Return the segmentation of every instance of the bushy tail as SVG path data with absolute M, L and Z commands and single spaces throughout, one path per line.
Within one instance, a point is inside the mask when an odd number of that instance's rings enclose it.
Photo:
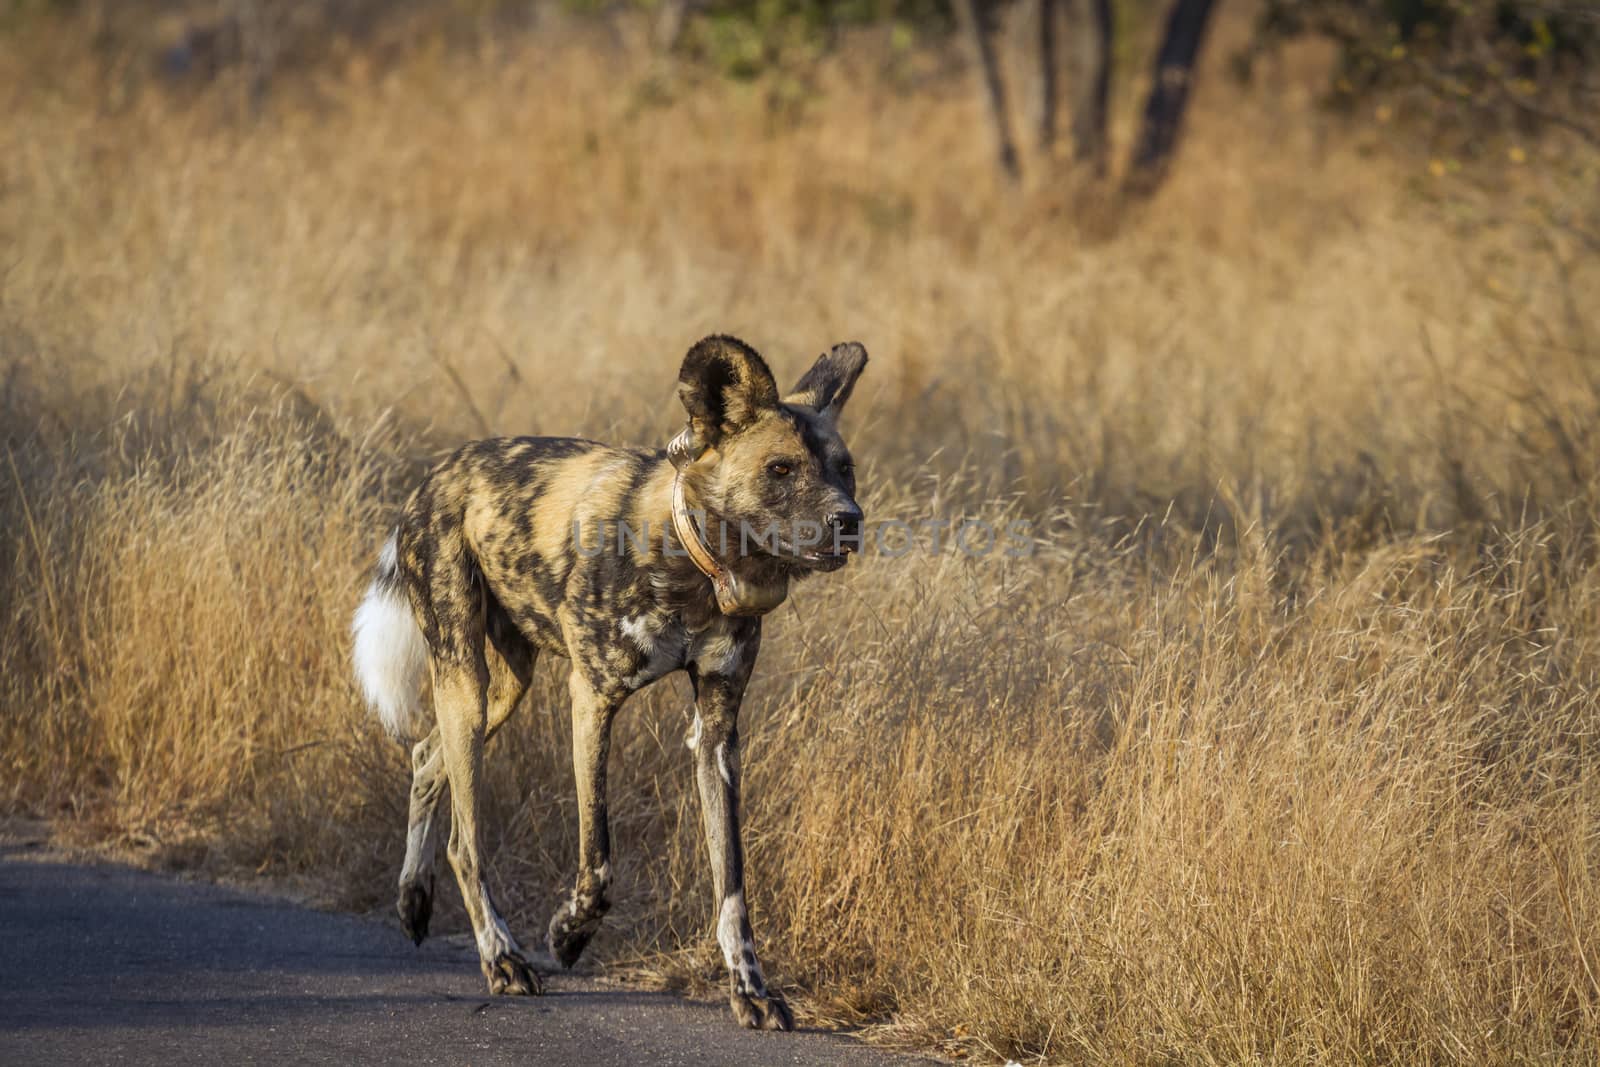
M 421 688 L 428 661 L 428 649 L 401 582 L 397 557 L 397 534 L 392 534 L 382 549 L 376 574 L 352 620 L 353 656 L 356 679 L 366 699 L 390 734 L 400 741 L 419 739 L 430 727 L 427 711 L 423 705 Z

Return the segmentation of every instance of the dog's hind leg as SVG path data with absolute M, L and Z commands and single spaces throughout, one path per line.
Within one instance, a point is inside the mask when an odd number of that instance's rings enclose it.
M 434 730 L 412 748 L 413 781 L 411 786 L 405 860 L 400 874 L 397 906 L 403 930 L 418 946 L 427 937 L 435 885 L 435 865 L 440 824 L 438 805 L 446 783 L 438 729 Z
M 436 882 L 435 869 L 438 841 L 443 823 L 438 808 L 446 783 L 439 731 L 435 729 L 412 750 L 413 776 L 406 854 L 399 881 L 397 908 L 404 931 L 419 946 L 428 934 Z M 489 675 L 488 702 L 485 744 L 511 715 L 528 687 L 536 654 L 532 645 L 518 632 L 497 605 L 489 605 L 488 640 L 485 651 Z
M 494 905 L 482 865 L 481 802 L 490 681 L 486 643 L 488 595 L 458 532 L 436 538 L 423 629 L 429 643 L 437 732 L 451 799 L 452 825 L 447 850 L 475 935 L 482 969 L 492 994 L 538 994 L 543 988 Z
M 579 809 L 579 869 L 571 898 L 555 912 L 548 927 L 548 945 L 552 954 L 567 968 L 575 963 L 599 927 L 611 904 L 606 894 L 611 881 L 610 848 L 606 794 L 606 776 L 612 721 L 622 699 L 602 694 L 585 678 L 583 669 L 575 664 L 570 679 L 575 774 Z

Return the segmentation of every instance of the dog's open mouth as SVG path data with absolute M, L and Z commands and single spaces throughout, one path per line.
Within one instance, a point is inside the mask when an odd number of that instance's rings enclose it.
M 856 550 L 854 544 L 848 541 L 837 544 L 829 542 L 813 546 L 796 546 L 781 539 L 771 546 L 776 556 L 797 562 L 813 570 L 829 572 L 842 568 L 848 561 L 849 555 Z
M 848 561 L 850 550 L 841 548 L 835 551 L 830 548 L 802 553 L 799 558 L 804 563 L 814 569 L 824 571 L 833 571 L 843 567 Z

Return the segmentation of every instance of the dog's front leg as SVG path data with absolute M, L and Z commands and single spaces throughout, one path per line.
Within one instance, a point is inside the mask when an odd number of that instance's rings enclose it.
M 745 662 L 735 676 L 717 675 L 695 677 L 697 713 L 689 744 L 694 751 L 697 783 L 701 799 L 716 902 L 716 935 L 730 974 L 730 1002 L 737 1019 L 748 1028 L 792 1030 L 793 1016 L 783 997 L 767 987 L 757 956 L 744 891 L 744 858 L 740 832 L 740 771 L 737 717 L 750 666 Z
M 612 719 L 621 701 L 604 695 L 584 675 L 583 669 L 575 665 L 570 680 L 575 774 L 579 812 L 579 868 L 572 896 L 554 914 L 547 930 L 550 952 L 566 967 L 572 967 L 600 926 L 610 904 L 606 895 L 611 879 L 606 777 Z

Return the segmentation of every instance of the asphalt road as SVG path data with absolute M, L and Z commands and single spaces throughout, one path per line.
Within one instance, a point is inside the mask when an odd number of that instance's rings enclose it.
M 750 1032 L 738 1028 L 726 1007 L 602 984 L 593 978 L 556 975 L 540 998 L 489 998 L 470 948 L 454 940 L 413 947 L 394 924 L 309 910 L 273 898 L 121 868 L 25 857 L 17 848 L 0 846 L 0 1065 L 95 1064 L 289 1064 L 610 1065 L 838 1064 L 865 1067 L 926 1062 L 891 1056 L 835 1034 Z

